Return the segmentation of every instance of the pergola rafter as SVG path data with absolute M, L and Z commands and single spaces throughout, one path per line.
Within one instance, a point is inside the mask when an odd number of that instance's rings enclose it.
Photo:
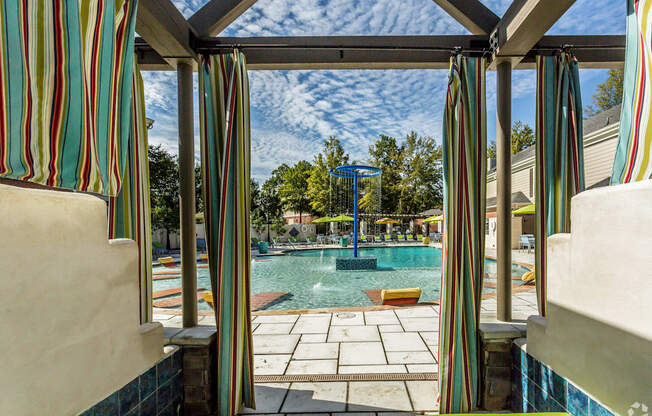
M 495 64 L 509 60 L 514 68 L 532 48 L 538 42 L 542 39 L 545 34 L 564 13 L 568 10 L 575 0 L 514 0 L 491 34 L 491 38 L 493 54 L 490 69 L 495 69 Z
M 179 61 L 194 65 L 197 59 L 196 54 L 190 45 L 191 39 L 194 35 L 194 31 L 192 27 L 170 0 L 139 0 L 136 24 L 136 32 L 145 40 L 149 47 L 145 52 L 148 59 L 153 62 L 159 62 L 160 69 L 174 69 Z M 166 62 L 170 68 L 165 68 L 161 61 Z
M 193 27 L 199 37 L 210 37 L 218 35 L 221 32 L 243 13 L 253 5 L 258 0 L 211 0 L 206 4 L 192 16 L 188 20 L 189 24 Z
M 499 22 L 500 18 L 478 0 L 432 0 L 474 35 L 490 34 Z

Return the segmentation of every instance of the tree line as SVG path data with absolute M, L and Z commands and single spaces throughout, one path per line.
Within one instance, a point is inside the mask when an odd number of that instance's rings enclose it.
M 381 208 L 384 213 L 415 214 L 431 208 L 441 207 L 443 198 L 441 157 L 442 150 L 433 137 L 422 137 L 411 131 L 402 142 L 391 136 L 381 135 L 369 148 L 369 158 L 363 162 L 379 168 L 382 172 L 381 189 Z M 272 223 L 280 223 L 284 211 L 294 211 L 302 219 L 304 215 L 314 215 L 321 216 L 341 213 L 330 212 L 330 170 L 342 165 L 358 163 L 344 149 L 339 139 L 332 136 L 324 141 L 321 151 L 314 156 L 312 163 L 305 160 L 300 161 L 291 166 L 284 163 L 273 170 L 269 178 L 260 185 L 255 181 L 251 181 L 252 209 L 252 225 L 258 230 L 262 229 L 268 220 Z M 364 198 L 359 203 L 364 212 Z

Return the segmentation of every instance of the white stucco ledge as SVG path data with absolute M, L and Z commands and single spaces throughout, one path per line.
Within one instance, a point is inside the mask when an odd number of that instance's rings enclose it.
M 0 415 L 73 415 L 90 408 L 154 366 L 163 356 L 163 328 L 157 323 L 140 326 L 140 292 L 138 274 L 138 249 L 135 241 L 124 239 L 108 240 L 107 204 L 104 200 L 87 194 L 22 188 L 0 184 L 0 330 L 0 397 Z
M 524 324 L 514 323 L 481 323 L 479 329 L 481 338 L 485 340 L 506 339 L 512 339 L 524 337 L 526 333 L 526 328 Z
M 158 333 L 161 338 L 163 337 L 163 325 L 159 322 L 150 322 L 142 324 L 141 324 L 139 328 L 139 331 L 141 335 L 146 335 L 152 333 Z
M 167 342 L 178 345 L 189 345 L 202 346 L 209 345 L 216 337 L 216 326 L 197 326 L 191 328 L 183 329 L 167 339 Z

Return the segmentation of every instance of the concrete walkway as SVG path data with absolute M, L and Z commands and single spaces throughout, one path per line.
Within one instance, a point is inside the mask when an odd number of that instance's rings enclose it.
M 274 382 L 256 383 L 257 410 L 245 409 L 244 413 L 274 414 L 285 413 L 320 413 L 363 412 L 369 415 L 398 412 L 424 412 L 437 411 L 437 384 L 434 380 L 438 371 L 437 357 L 439 306 L 398 307 L 397 309 L 353 312 L 258 315 L 252 318 L 254 346 L 254 375 Z M 513 294 L 513 313 L 515 321 L 524 322 L 529 315 L 537 314 L 535 290 Z M 489 298 L 482 301 L 481 322 L 496 322 L 496 298 Z M 181 316 L 156 314 L 155 318 L 168 327 L 181 327 Z M 307 375 L 326 377 L 330 375 L 340 377 L 342 381 L 327 381 L 307 382 L 299 378 Z M 199 325 L 215 326 L 214 316 L 203 316 Z M 376 374 L 380 380 L 354 381 L 356 376 Z M 406 379 L 421 374 L 422 380 Z

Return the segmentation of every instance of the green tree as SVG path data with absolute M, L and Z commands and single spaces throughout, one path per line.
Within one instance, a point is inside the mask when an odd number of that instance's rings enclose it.
M 281 164 L 272 172 L 270 176 L 263 184 L 261 188 L 260 199 L 260 206 L 263 212 L 267 214 L 270 219 L 273 218 L 282 217 L 283 209 L 281 198 L 279 195 L 279 189 L 283 182 L 283 178 L 287 170 L 290 170 L 289 166 L 285 164 Z
M 403 213 L 415 214 L 433 208 L 442 206 L 443 191 L 442 176 L 442 149 L 432 137 L 418 137 L 415 132 L 411 132 L 406 138 L 404 157 L 404 170 L 400 187 L 401 191 L 400 203 Z
M 609 69 L 607 80 L 596 87 L 596 92 L 592 97 L 592 104 L 588 106 L 584 110 L 587 116 L 591 117 L 601 112 L 621 104 L 623 96 L 623 89 L 624 71 L 623 67 L 618 69 Z
M 310 163 L 306 161 L 300 161 L 295 165 L 286 170 L 283 176 L 283 182 L 278 189 L 278 195 L 280 196 L 284 209 L 289 210 L 299 213 L 299 218 L 301 224 L 302 222 L 302 214 L 310 211 L 310 202 L 307 195 L 308 179 L 310 175 L 311 167 Z
M 178 180 L 179 176 L 177 160 L 175 155 L 169 153 L 160 145 L 155 146 L 150 145 L 148 150 L 150 183 L 150 194 L 152 217 L 152 230 L 165 229 L 169 232 L 174 232 L 179 230 L 179 184 Z M 168 237 L 166 244 L 166 249 L 170 246 Z
M 535 144 L 536 142 L 536 137 L 532 129 L 528 124 L 524 124 L 520 121 L 516 121 L 512 127 L 511 138 L 512 150 L 512 154 L 515 154 Z M 492 142 L 487 149 L 487 154 L 489 158 L 496 158 L 496 143 Z
M 381 169 L 382 173 L 381 182 L 381 208 L 382 212 L 401 213 L 402 211 L 400 206 L 401 188 L 400 190 L 403 171 L 405 145 L 399 146 L 395 138 L 381 134 L 379 138 L 369 148 L 370 164 Z
M 349 155 L 345 153 L 343 148 L 337 138 L 330 136 L 324 143 L 322 151 L 314 157 L 314 162 L 307 180 L 308 186 L 307 190 L 310 206 L 313 212 L 321 216 L 322 215 L 330 214 L 331 209 L 330 204 L 331 191 L 330 186 L 331 182 L 330 170 L 342 165 L 349 163 Z

